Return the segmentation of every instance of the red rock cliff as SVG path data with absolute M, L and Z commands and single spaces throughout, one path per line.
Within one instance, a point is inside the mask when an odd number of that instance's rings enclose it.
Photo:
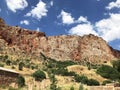
M 36 57 L 39 57 L 41 52 L 47 56 L 53 58 L 57 60 L 74 60 L 78 61 L 85 60 L 98 63 L 101 61 L 102 62 L 106 61 L 120 58 L 120 51 L 115 50 L 110 47 L 102 38 L 92 35 L 93 34 L 82 36 L 84 37 L 76 36 L 66 36 L 68 35 L 52 36 L 46 37 L 45 33 L 35 31 L 31 31 L 26 29 L 23 29 L 19 27 L 11 26 L 6 25 L 3 19 L 0 18 L 0 46 L 4 52 L 1 51 L 0 53 L 12 53 L 12 55 L 17 54 L 15 53 L 21 52 L 21 56 L 22 54 L 22 53 Z

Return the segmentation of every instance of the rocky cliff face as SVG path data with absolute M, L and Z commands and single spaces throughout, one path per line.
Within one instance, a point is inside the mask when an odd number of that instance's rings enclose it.
M 22 57 L 27 57 L 39 59 L 40 55 L 40 53 L 42 53 L 51 58 L 58 60 L 69 60 L 82 61 L 86 61 L 95 62 L 97 63 L 106 61 L 120 58 L 120 51 L 115 50 L 110 47 L 102 38 L 92 35 L 93 34 L 82 36 L 84 37 L 76 36 L 68 36 L 64 35 L 56 36 L 52 36 L 46 37 L 45 33 L 35 31 L 31 31 L 26 29 L 23 29 L 19 27 L 11 26 L 6 25 L 3 19 L 0 18 L 0 54 L 10 54 L 11 56 Z

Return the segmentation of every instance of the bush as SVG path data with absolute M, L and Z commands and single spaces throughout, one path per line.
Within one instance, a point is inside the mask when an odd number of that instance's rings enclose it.
M 10 59 L 9 61 L 8 59 L 6 62 L 6 65 L 10 65 L 11 63 Z
M 49 74 L 50 82 L 51 80 L 50 89 L 53 90 L 58 90 L 57 87 L 56 82 L 57 84 L 57 79 L 56 79 L 54 74 Z
M 4 67 L 4 64 L 2 63 L 0 63 L 0 67 Z
M 93 79 L 88 79 L 86 76 L 82 75 L 81 76 L 77 75 L 75 77 L 75 81 L 78 82 L 80 82 L 84 84 L 91 85 L 89 86 L 95 85 L 99 85 L 99 82 L 97 80 Z
M 87 85 L 92 86 L 96 86 L 100 85 L 98 81 L 94 79 L 89 79 L 87 83 Z
M 118 75 L 120 75 L 118 71 L 114 68 L 110 66 L 107 65 L 103 65 L 97 69 L 97 73 L 101 75 L 102 77 L 114 80 L 118 79 L 120 76 Z
M 76 75 L 75 72 L 70 71 L 69 73 L 68 69 L 64 68 L 59 68 L 57 69 L 53 68 L 55 69 L 51 69 L 51 72 L 54 74 L 65 76 L 75 76 Z M 50 71 L 50 70 L 49 69 L 49 71 Z
M 59 61 L 49 58 L 48 59 L 47 67 L 50 68 L 62 68 L 60 67 L 65 68 L 68 66 L 73 65 L 78 63 L 71 61 Z
M 46 76 L 44 72 L 40 70 L 38 70 L 34 72 L 32 76 L 34 77 L 36 81 L 43 81 L 41 80 L 46 79 Z
M 120 60 L 116 60 L 118 61 L 114 61 L 112 62 L 113 68 L 118 69 L 116 70 L 120 72 Z
M 57 90 L 57 85 L 55 84 L 50 84 L 50 90 Z
M 73 85 L 70 89 L 70 90 L 74 90 L 74 89 Z
M 23 76 L 19 76 L 17 80 L 18 87 L 22 87 L 25 86 L 25 80 Z
M 11 66 L 12 69 L 15 69 L 15 66 Z
M 86 76 L 82 75 L 81 76 L 77 75 L 75 76 L 75 80 L 76 82 L 80 82 L 86 84 L 87 84 L 88 80 L 88 78 Z
M 24 63 L 22 62 L 20 62 L 18 66 L 19 70 L 23 70 Z
M 111 80 L 106 80 L 102 82 L 102 85 L 105 85 L 109 83 L 113 83 L 112 82 Z

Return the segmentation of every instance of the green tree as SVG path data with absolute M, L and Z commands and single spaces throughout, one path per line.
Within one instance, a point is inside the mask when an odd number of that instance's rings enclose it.
M 86 84 L 87 84 L 88 80 L 88 78 L 86 76 L 82 75 L 81 76 L 77 75 L 75 76 L 75 80 L 76 82 L 80 82 Z
M 120 72 L 120 60 L 117 60 L 112 62 L 113 68 L 118 69 L 116 70 Z
M 38 70 L 34 72 L 32 76 L 34 77 L 36 81 L 43 81 L 41 80 L 46 79 L 46 75 L 43 71 L 39 70 Z
M 97 86 L 101 84 L 97 81 L 98 80 L 93 79 L 89 79 L 87 83 L 87 85 L 92 86 Z
M 106 65 L 103 65 L 97 69 L 97 73 L 101 75 L 102 77 L 110 79 L 115 80 L 119 79 L 120 75 L 118 71 L 114 68 L 110 66 Z
M 17 80 L 17 83 L 19 87 L 21 87 L 25 86 L 25 80 L 23 76 L 19 76 Z

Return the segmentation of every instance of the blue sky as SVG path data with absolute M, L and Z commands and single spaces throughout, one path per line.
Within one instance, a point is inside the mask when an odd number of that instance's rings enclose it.
M 27 28 L 27 29 L 40 31 L 45 32 L 47 36 L 59 35 L 63 34 L 70 35 L 78 35 L 82 36 L 86 34 L 94 34 L 101 37 L 109 43 L 113 48 L 118 49 L 120 50 L 120 0 L 1 0 L 0 7 L 0 17 L 4 18 L 4 19 L 8 25 L 12 25 L 15 26 L 17 25 L 23 28 Z

